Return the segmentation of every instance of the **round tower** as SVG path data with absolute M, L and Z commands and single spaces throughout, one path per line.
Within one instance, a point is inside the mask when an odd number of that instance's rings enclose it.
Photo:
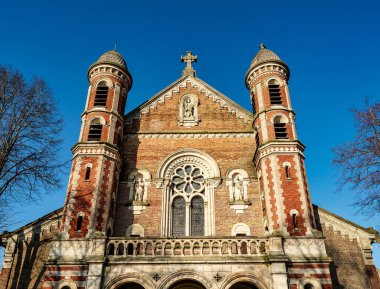
M 91 237 L 95 235 L 106 235 L 112 234 L 114 208 L 121 162 L 120 152 L 124 123 L 124 111 L 128 93 L 132 85 L 132 78 L 127 68 L 126 62 L 118 52 L 113 50 L 105 53 L 94 63 L 90 67 L 88 71 L 89 85 L 85 109 L 82 115 L 82 123 L 78 142 L 72 149 L 73 154 L 71 175 L 69 181 L 65 210 L 65 217 L 63 230 L 67 238 L 74 238 Z
M 288 83 L 290 75 L 289 67 L 280 59 L 278 55 L 261 44 L 259 52 L 255 56 L 245 77 L 245 83 L 250 92 L 250 96 L 254 114 L 253 127 L 255 133 L 256 147 L 254 162 L 259 177 L 260 187 L 263 198 L 265 229 L 268 235 L 275 231 L 285 235 L 291 235 L 300 236 L 311 235 L 315 225 L 306 176 L 304 162 L 304 145 L 298 141 L 294 122 L 295 114 L 291 105 Z

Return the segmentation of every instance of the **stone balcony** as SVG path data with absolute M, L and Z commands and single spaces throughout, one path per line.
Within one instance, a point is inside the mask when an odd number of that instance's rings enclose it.
M 233 262 L 265 262 L 293 260 L 328 260 L 323 237 L 308 237 L 288 238 L 279 236 L 257 237 L 230 237 L 226 237 L 182 238 L 127 237 L 100 237 L 81 240 L 60 239 L 52 240 L 49 261 L 54 263 L 61 259 L 67 262 L 76 262 L 80 260 L 102 260 L 106 257 L 112 263 L 134 262 L 139 263 L 165 262 L 176 263 L 205 261 L 218 263 Z
M 270 250 L 270 246 L 268 238 L 233 237 L 227 238 L 216 238 L 210 237 L 208 238 L 159 238 L 155 239 L 151 238 L 109 238 L 107 244 L 106 256 L 112 259 L 125 258 L 150 258 L 155 257 L 159 258 L 188 257 L 206 257 L 210 258 L 215 257 L 258 256 L 265 256 L 269 254 Z

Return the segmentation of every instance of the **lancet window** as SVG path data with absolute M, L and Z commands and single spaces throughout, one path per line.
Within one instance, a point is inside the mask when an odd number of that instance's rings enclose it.
M 191 164 L 187 164 L 177 168 L 174 173 L 171 179 L 172 183 L 172 236 L 179 237 L 188 235 L 195 236 L 204 236 L 204 182 L 205 180 L 204 175 L 201 169 L 195 165 Z

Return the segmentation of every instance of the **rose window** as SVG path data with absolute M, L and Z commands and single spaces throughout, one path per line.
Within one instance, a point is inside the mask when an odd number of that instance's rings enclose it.
M 175 192 L 188 194 L 197 193 L 202 193 L 204 188 L 204 179 L 205 181 L 204 175 L 200 168 L 196 166 L 191 164 L 187 164 L 176 169 L 172 177 L 173 185 Z

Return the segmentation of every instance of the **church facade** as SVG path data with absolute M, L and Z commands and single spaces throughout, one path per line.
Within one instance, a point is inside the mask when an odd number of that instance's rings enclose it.
M 13 232 L 2 235 L 2 243 L 5 247 L 5 257 L 0 277 L 0 288 L 87 289 L 183 289 L 188 288 L 211 289 L 380 289 L 379 276 L 373 262 L 371 243 L 380 241 L 379 234 L 371 228 L 363 228 L 312 204 L 304 163 L 304 146 L 297 136 L 295 121 L 288 84 L 290 73 L 288 66 L 272 51 L 261 45 L 244 79 L 251 99 L 253 113 L 245 109 L 197 77 L 192 64 L 198 59 L 189 51 L 182 59 L 186 66 L 180 78 L 129 113 L 124 115 L 128 93 L 132 86 L 132 77 L 122 56 L 117 51 L 107 51 L 88 70 L 89 88 L 78 143 L 74 146 L 71 170 L 64 207 Z

